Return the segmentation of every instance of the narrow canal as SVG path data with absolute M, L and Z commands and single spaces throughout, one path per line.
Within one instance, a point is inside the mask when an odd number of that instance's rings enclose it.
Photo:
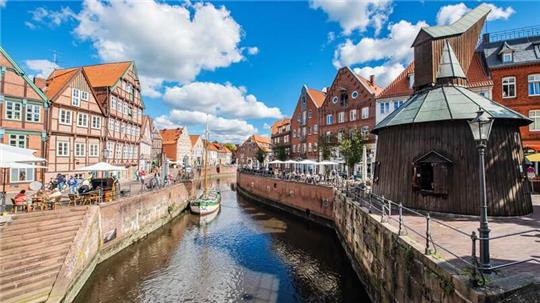
M 186 212 L 167 225 L 98 266 L 74 302 L 369 302 L 368 298 L 363 289 L 333 231 L 300 220 L 286 214 L 262 207 L 237 195 L 233 189 L 234 179 L 212 181 L 223 191 L 222 209 L 212 221 L 202 225 L 196 217 Z

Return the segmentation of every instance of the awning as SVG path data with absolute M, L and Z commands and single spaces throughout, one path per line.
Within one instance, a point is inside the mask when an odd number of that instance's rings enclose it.
M 534 153 L 536 154 L 527 155 L 526 157 L 529 161 L 534 162 L 540 162 L 540 153 Z

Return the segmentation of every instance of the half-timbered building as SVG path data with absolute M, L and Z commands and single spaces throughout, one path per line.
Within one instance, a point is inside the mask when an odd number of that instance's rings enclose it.
M 47 142 L 45 155 L 47 160 L 47 166 L 46 181 L 58 174 L 73 175 L 81 174 L 75 170 L 79 168 L 97 163 L 102 160 L 102 155 L 105 131 L 103 126 L 105 122 L 105 113 L 103 107 L 98 101 L 89 82 L 88 77 L 82 67 L 68 69 L 56 70 L 47 78 L 45 91 L 51 103 L 48 119 L 48 132 L 49 138 Z
M 1 46 L 0 49 L 0 143 L 7 144 L 18 147 L 32 149 L 36 151 L 35 156 L 43 157 L 47 138 L 46 130 L 47 126 L 48 107 L 49 105 L 47 96 L 29 79 L 25 73 Z M 31 169 L 10 169 L 9 173 L 6 177 L 7 180 L 3 180 L 4 176 L 0 174 L 0 184 L 7 183 L 6 191 L 15 191 L 24 189 L 28 189 L 29 183 L 33 181 L 44 181 L 44 169 Z

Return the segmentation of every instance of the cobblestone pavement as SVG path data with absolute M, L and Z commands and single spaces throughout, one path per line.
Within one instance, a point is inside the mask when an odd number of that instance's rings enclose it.
M 501 276 L 508 276 L 518 274 L 529 273 L 535 275 L 540 281 L 540 195 L 533 195 L 533 213 L 527 216 L 515 217 L 489 217 L 490 238 L 521 232 L 529 231 L 531 232 L 504 238 L 490 240 L 490 248 L 492 265 L 495 266 L 510 262 L 536 258 L 538 262 L 532 261 L 500 269 L 497 273 Z M 434 243 L 471 262 L 472 241 L 468 235 L 479 228 L 479 218 L 471 216 L 456 216 L 432 215 L 431 232 Z M 406 236 L 418 243 L 424 249 L 426 241 L 423 237 L 426 232 L 426 218 L 404 213 L 404 222 L 406 226 Z M 439 256 L 451 264 L 461 268 L 467 265 L 448 252 L 438 247 L 435 256 Z M 397 228 L 399 216 L 393 211 L 392 219 L 388 223 Z M 436 222 L 436 219 L 466 233 L 462 234 Z M 373 212 L 375 217 L 380 217 L 377 213 Z M 479 253 L 477 245 L 477 257 Z M 421 236 L 411 230 L 418 232 Z

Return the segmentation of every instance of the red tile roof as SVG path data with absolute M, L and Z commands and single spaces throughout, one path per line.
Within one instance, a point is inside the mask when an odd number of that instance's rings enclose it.
M 196 144 L 200 137 L 200 135 L 189 135 L 191 141 L 191 145 L 194 146 Z
M 326 95 L 327 94 L 323 92 L 315 89 L 309 88 L 308 89 L 308 93 L 315 104 L 317 108 L 319 108 L 323 105 Z
M 93 87 L 110 87 L 116 84 L 116 83 L 122 76 L 125 72 L 131 65 L 133 61 L 125 61 L 127 62 L 122 62 L 99 64 L 95 65 L 85 66 L 83 68 L 87 75 L 90 82 Z
M 251 140 L 257 143 L 270 145 L 271 143 L 271 138 L 263 136 L 257 135 L 252 135 Z
M 388 98 L 400 96 L 407 96 L 413 94 L 413 89 L 409 89 L 408 76 L 409 74 L 414 73 L 414 60 L 406 69 L 399 74 L 397 78 L 392 81 L 381 93 L 377 98 Z M 467 78 L 469 83 L 469 87 L 493 86 L 493 82 L 489 76 L 480 53 L 475 52 L 467 73 Z
M 45 93 L 49 99 L 53 99 L 68 83 L 71 78 L 80 71 L 80 68 L 71 68 L 69 69 L 58 69 L 54 70 L 48 78 L 46 82 L 47 86 Z
M 287 125 L 285 124 L 290 124 L 291 122 L 290 118 L 284 118 L 284 119 L 274 122 L 271 128 L 271 131 L 272 135 L 276 134 L 278 133 L 278 129 L 282 126 Z
M 163 140 L 163 144 L 175 144 L 178 140 L 182 133 L 183 129 L 184 128 L 177 128 L 175 129 L 162 129 L 160 132 L 161 135 Z

